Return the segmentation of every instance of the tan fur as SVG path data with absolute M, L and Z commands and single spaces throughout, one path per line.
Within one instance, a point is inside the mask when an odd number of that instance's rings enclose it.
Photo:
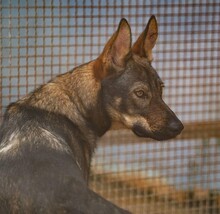
M 143 128 L 144 126 L 146 130 L 151 131 L 151 127 L 150 127 L 148 122 L 147 122 L 146 118 L 142 117 L 143 116 L 135 115 L 123 114 L 115 109 L 114 109 L 111 107 L 108 108 L 109 114 L 110 114 L 113 121 L 112 129 L 121 129 L 125 128 L 128 129 L 132 129 L 133 124 L 135 124 L 137 122 L 141 124 L 142 124 Z
M 27 96 L 18 102 L 22 104 L 26 103 L 29 105 L 46 110 L 50 112 L 58 113 L 64 115 L 76 124 L 78 124 L 82 127 L 82 131 L 84 130 L 83 126 L 85 126 L 83 117 L 90 108 L 95 106 L 97 102 L 97 98 L 98 92 L 101 87 L 101 83 L 94 78 L 94 73 L 93 69 L 94 61 L 76 68 L 73 72 L 69 72 L 59 76 L 47 84 L 43 85 L 40 89 L 36 90 L 34 93 Z M 84 133 L 92 141 L 96 141 L 90 133 Z

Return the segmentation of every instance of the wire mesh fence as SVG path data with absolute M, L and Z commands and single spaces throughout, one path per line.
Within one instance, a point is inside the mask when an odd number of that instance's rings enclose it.
M 153 53 L 154 57 L 153 65 L 165 83 L 164 98 L 169 105 L 184 123 L 185 129 L 179 137 L 173 140 L 161 142 L 136 137 L 129 131 L 122 130 L 109 132 L 100 141 L 92 165 L 90 184 L 91 188 L 113 202 L 137 214 L 149 213 L 153 214 L 180 213 L 211 213 L 216 214 L 220 212 L 220 55 L 220 2 L 215 0 L 177 1 L 166 1 L 158 0 L 154 1 L 116 0 L 107 1 L 97 0 L 78 0 L 74 1 L 68 0 L 61 1 L 53 0 L 48 1 L 34 0 L 0 0 L 0 11 L 1 15 L 0 26 L 1 49 L 0 62 L 0 119 L 8 104 L 20 98 L 58 74 L 66 72 L 76 66 L 96 58 L 101 52 L 106 42 L 116 29 L 121 18 L 125 17 L 130 23 L 134 42 L 143 30 L 152 14 L 156 15 L 159 26 L 159 38 Z

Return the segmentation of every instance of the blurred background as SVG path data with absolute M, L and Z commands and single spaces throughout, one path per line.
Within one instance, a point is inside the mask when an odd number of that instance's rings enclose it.
M 121 18 L 126 18 L 132 27 L 133 43 L 144 29 L 151 15 L 155 14 L 159 27 L 159 38 L 153 52 L 154 59 L 153 65 L 162 79 L 165 83 L 164 99 L 186 126 L 183 133 L 175 139 L 163 142 L 157 142 L 150 139 L 137 138 L 129 130 L 110 131 L 99 142 L 92 165 L 92 170 L 90 180 L 90 187 L 108 199 L 136 214 L 179 214 L 198 213 L 215 214 L 220 213 L 220 2 L 216 0 L 197 0 L 191 1 L 183 0 L 179 1 L 171 0 L 74 0 L 0 0 L 0 122 L 8 104 L 17 100 L 57 75 L 68 71 L 76 66 L 94 59 L 101 53 L 106 42 L 116 30 Z

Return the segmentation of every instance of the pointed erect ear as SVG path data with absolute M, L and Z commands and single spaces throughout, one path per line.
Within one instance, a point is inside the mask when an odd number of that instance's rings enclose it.
M 110 39 L 105 46 L 105 47 L 102 53 L 95 62 L 94 66 L 95 76 L 102 79 L 103 78 L 108 75 L 107 67 L 108 68 L 114 66 L 123 68 L 125 66 L 126 62 L 127 59 L 131 52 L 131 30 L 129 25 L 125 18 L 120 21 L 120 22 L 117 30 Z
M 131 30 L 129 25 L 126 19 L 122 19 L 119 24 L 118 29 L 114 36 L 114 39 L 110 48 L 110 56 L 112 60 L 113 63 L 120 67 L 124 67 L 126 59 L 131 50 Z
M 133 53 L 134 53 L 140 56 L 141 57 L 145 57 L 150 63 L 153 59 L 152 54 L 152 50 L 156 43 L 156 41 L 158 37 L 158 30 L 157 21 L 155 17 L 156 16 L 151 16 L 151 17 L 145 29 L 134 44 L 132 48 Z

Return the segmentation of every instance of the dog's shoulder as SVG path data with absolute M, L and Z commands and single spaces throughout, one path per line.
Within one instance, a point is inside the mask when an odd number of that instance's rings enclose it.
M 19 141 L 20 146 L 24 145 L 29 144 L 29 146 L 38 145 L 38 147 L 51 147 L 51 149 L 64 150 L 70 150 L 68 143 L 70 141 L 76 141 L 76 136 L 72 133 L 77 132 L 77 127 L 67 118 L 65 116 L 46 111 L 43 109 L 36 108 L 31 106 L 21 105 L 18 103 L 14 103 L 9 105 L 5 114 L 4 117 L 0 132 L 0 147 L 2 147 L 3 151 L 6 151 L 6 148 L 11 148 L 12 144 Z M 7 143 L 11 145 L 10 147 L 6 147 Z
M 21 105 L 17 103 L 9 105 L 5 114 L 3 122 L 0 131 L 0 159 L 1 163 L 5 163 L 1 167 L 1 172 L 5 172 L 5 168 L 11 168 L 13 164 L 17 165 L 19 175 L 19 170 L 24 173 L 32 168 L 41 170 L 41 163 L 43 163 L 45 170 L 42 172 L 54 174 L 59 173 L 55 169 L 62 171 L 63 174 L 68 174 L 67 170 L 74 171 L 78 174 L 81 167 L 82 161 L 80 157 L 82 150 L 80 144 L 83 140 L 80 136 L 79 130 L 73 123 L 63 116 L 56 114 L 34 107 Z M 70 145 L 70 141 L 73 146 L 72 148 Z

